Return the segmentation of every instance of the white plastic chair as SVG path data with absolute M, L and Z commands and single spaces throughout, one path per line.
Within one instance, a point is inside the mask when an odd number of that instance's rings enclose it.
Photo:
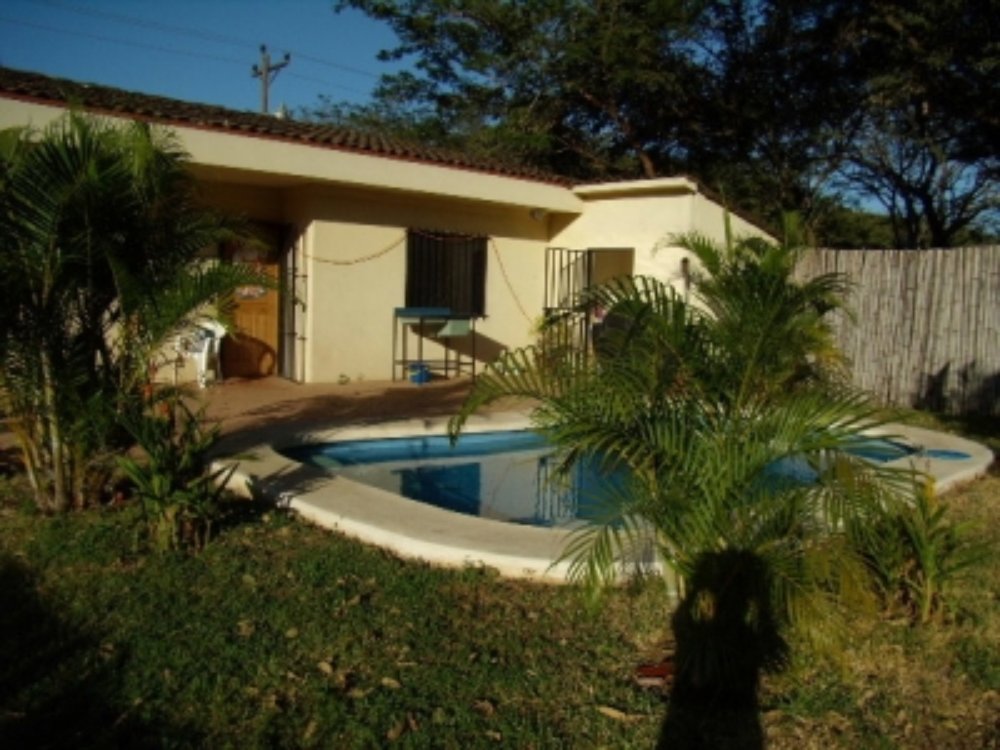
M 225 327 L 217 321 L 211 320 L 204 320 L 198 322 L 190 333 L 183 337 L 183 351 L 195 361 L 198 385 L 202 388 L 207 387 L 209 370 L 211 370 L 213 382 L 221 381 L 222 377 L 221 361 L 219 355 L 221 342 L 226 333 Z

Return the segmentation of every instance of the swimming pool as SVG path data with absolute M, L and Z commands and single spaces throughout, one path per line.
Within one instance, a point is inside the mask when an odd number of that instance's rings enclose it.
M 567 481 L 556 478 L 554 448 L 538 433 L 528 430 L 505 430 L 492 432 L 464 434 L 453 446 L 446 436 L 432 435 L 402 438 L 352 440 L 292 447 L 281 451 L 290 458 L 414 500 L 464 514 L 535 526 L 567 526 L 586 518 L 596 505 L 591 499 L 593 489 L 601 482 L 594 462 L 578 462 Z
M 305 429 L 298 425 L 270 424 L 256 434 L 257 443 L 242 436 L 230 446 L 222 443 L 211 467 L 229 478 L 228 488 L 245 498 L 266 499 L 318 525 L 390 551 L 401 557 L 452 567 L 485 566 L 505 577 L 562 583 L 569 577 L 570 563 L 563 557 L 572 532 L 569 526 L 542 526 L 494 521 L 489 518 L 453 512 L 405 498 L 395 491 L 387 491 L 290 458 L 302 446 L 356 441 L 444 435 L 449 417 L 430 417 L 367 422 Z M 886 425 L 886 431 L 923 450 L 888 465 L 919 469 L 933 479 L 937 493 L 945 492 L 986 473 L 994 457 L 986 447 L 954 435 L 907 425 Z M 515 411 L 472 415 L 464 435 L 530 429 L 530 415 Z M 947 460 L 935 456 L 938 451 L 971 456 L 968 460 Z
M 600 510 L 600 497 L 610 486 L 622 488 L 625 475 L 600 469 L 595 460 L 577 462 L 568 478 L 556 478 L 554 448 L 541 435 L 526 429 L 463 434 L 454 446 L 445 435 L 428 435 L 400 438 L 350 440 L 295 446 L 281 451 L 290 458 L 413 500 L 460 513 L 514 523 L 551 527 L 570 526 L 593 517 Z M 904 442 L 882 438 L 866 438 L 850 449 L 851 453 L 874 462 L 886 463 L 919 453 L 919 449 Z M 813 482 L 817 476 L 804 462 L 786 459 L 776 464 L 774 473 L 797 482 Z M 968 458 L 967 454 L 952 452 L 951 459 Z M 948 459 L 943 450 L 937 458 Z

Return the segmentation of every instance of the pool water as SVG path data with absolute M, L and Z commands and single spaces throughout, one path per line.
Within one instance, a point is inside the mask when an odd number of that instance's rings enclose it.
M 903 443 L 887 439 L 873 438 L 860 441 L 849 449 L 849 453 L 876 462 L 887 462 L 899 459 L 915 453 L 916 449 Z
M 919 453 L 920 457 L 949 461 L 967 460 L 971 458 L 970 454 L 961 451 L 938 449 L 919 449 L 901 442 L 880 438 L 873 438 L 861 441 L 855 446 L 850 448 L 848 452 L 875 462 L 888 462 Z
M 354 440 L 296 446 L 281 451 L 290 458 L 408 498 L 458 512 L 510 522 L 542 526 L 565 526 L 591 517 L 599 511 L 598 488 L 607 489 L 609 474 L 596 460 L 578 462 L 567 481 L 556 479 L 554 449 L 540 434 L 527 430 L 464 433 L 454 445 L 444 436 Z M 916 453 L 917 449 L 902 443 L 874 437 L 860 442 L 849 451 L 870 461 L 889 462 Z M 798 482 L 815 480 L 815 473 L 801 461 L 786 459 L 776 465 L 774 475 Z M 958 459 L 968 456 L 950 451 L 927 451 L 932 457 Z M 625 478 L 611 474 L 610 481 L 621 486 Z
M 592 489 L 598 485 L 598 468 L 595 462 L 578 462 L 568 481 L 557 479 L 552 445 L 537 433 L 526 430 L 463 434 L 454 446 L 445 436 L 357 440 L 298 446 L 281 451 L 289 458 L 326 469 L 333 473 L 419 501 L 454 511 L 503 521 L 540 526 L 568 526 L 595 513 L 596 505 L 590 498 Z

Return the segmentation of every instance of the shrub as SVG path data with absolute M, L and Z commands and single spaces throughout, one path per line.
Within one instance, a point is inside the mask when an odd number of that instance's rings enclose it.
M 144 531 L 149 544 L 158 551 L 181 549 L 201 550 L 207 545 L 220 512 L 220 498 L 235 466 L 209 472 L 208 451 L 218 438 L 218 428 L 206 430 L 201 425 L 202 410 L 194 414 L 178 395 L 172 395 L 152 406 L 139 417 L 129 421 L 127 427 L 145 454 L 144 460 L 127 457 L 118 458 L 118 464 L 134 486 L 135 493 L 142 506 Z
M 874 527 L 854 530 L 855 539 L 874 574 L 876 582 L 887 605 L 902 607 L 915 622 L 927 623 L 940 616 L 946 608 L 948 587 L 982 556 L 982 549 L 968 538 L 966 527 L 950 520 L 948 506 L 937 497 L 932 484 L 928 483 L 923 491 L 915 493 L 913 502 L 885 515 Z

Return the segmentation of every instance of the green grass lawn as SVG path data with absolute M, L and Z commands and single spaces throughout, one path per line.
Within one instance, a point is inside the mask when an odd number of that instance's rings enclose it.
M 230 528 L 201 556 L 138 557 L 131 552 L 129 512 L 90 513 L 50 520 L 8 509 L 2 521 L 4 606 L 0 644 L 2 732 L 18 746 L 153 745 L 157 746 L 378 747 L 393 739 L 408 747 L 625 747 L 653 742 L 661 707 L 658 696 L 635 689 L 629 677 L 637 657 L 665 632 L 667 609 L 655 586 L 617 596 L 597 614 L 571 589 L 508 583 L 480 570 L 446 571 L 399 561 L 378 551 L 275 513 Z
M 201 556 L 136 554 L 133 542 L 135 511 L 103 511 L 47 519 L 31 513 L 16 480 L 1 480 L 0 567 L 3 596 L 0 625 L 0 747 L 376 747 L 653 748 L 666 712 L 665 695 L 635 685 L 633 667 L 659 654 L 668 629 L 670 604 L 655 581 L 614 593 L 593 608 L 572 588 L 507 582 L 484 570 L 449 571 L 407 562 L 278 513 L 250 514 L 229 525 Z M 990 545 L 988 555 L 956 588 L 946 623 L 918 629 L 891 615 L 863 620 L 835 663 L 803 656 L 787 673 L 764 680 L 761 721 L 771 748 L 1000 748 L 1000 479 L 996 474 L 947 497 L 956 517 L 973 523 L 973 533 Z

